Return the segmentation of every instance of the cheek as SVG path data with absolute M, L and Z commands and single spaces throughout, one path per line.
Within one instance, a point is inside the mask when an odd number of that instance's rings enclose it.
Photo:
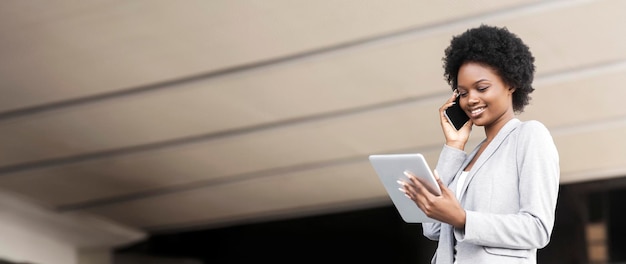
M 513 104 L 513 98 L 512 94 L 506 94 L 508 95 L 504 96 L 505 98 L 502 103 L 502 104 L 508 106 L 506 107 L 511 106 L 512 108 Z

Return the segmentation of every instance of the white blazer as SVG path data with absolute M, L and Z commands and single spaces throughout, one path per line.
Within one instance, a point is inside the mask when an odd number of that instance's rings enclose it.
M 536 250 L 546 246 L 549 242 L 554 223 L 560 173 L 558 153 L 550 133 L 544 125 L 537 121 L 522 122 L 516 118 L 509 121 L 500 131 L 480 156 L 469 172 L 460 193 L 459 200 L 466 213 L 466 224 L 464 230 L 455 229 L 450 225 L 443 223 L 423 223 L 423 233 L 427 238 L 438 241 L 438 247 L 431 262 L 435 264 L 453 264 L 455 248 L 457 264 L 495 263 L 493 264 L 536 263 Z M 436 168 L 442 180 L 452 191 L 456 191 L 458 176 L 477 153 L 480 144 L 468 155 L 463 151 L 446 146 L 442 150 Z

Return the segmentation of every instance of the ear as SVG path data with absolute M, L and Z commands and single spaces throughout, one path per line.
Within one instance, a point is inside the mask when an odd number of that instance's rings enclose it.
M 509 87 L 510 94 L 513 94 L 516 90 L 516 88 L 514 87 Z

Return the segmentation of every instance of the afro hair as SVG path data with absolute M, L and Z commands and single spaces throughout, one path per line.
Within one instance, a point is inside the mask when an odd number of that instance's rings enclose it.
M 453 37 L 449 45 L 445 50 L 445 55 L 443 59 L 444 77 L 453 90 L 456 89 L 458 82 L 457 78 L 459 69 L 464 63 L 471 62 L 479 63 L 494 69 L 506 84 L 516 89 L 513 95 L 513 108 L 515 112 L 521 113 L 530 100 L 530 94 L 535 90 L 532 86 L 535 71 L 534 58 L 531 53 L 528 46 L 516 35 L 512 33 L 505 27 L 498 27 L 482 25 L 478 27 L 470 29 L 459 35 Z

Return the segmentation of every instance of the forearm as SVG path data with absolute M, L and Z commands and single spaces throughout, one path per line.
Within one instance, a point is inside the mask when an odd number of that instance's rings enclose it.
M 464 151 L 451 147 L 445 144 L 440 154 L 436 168 L 436 170 L 443 183 L 448 187 L 452 181 L 457 173 L 460 169 L 467 156 L 467 155 Z

